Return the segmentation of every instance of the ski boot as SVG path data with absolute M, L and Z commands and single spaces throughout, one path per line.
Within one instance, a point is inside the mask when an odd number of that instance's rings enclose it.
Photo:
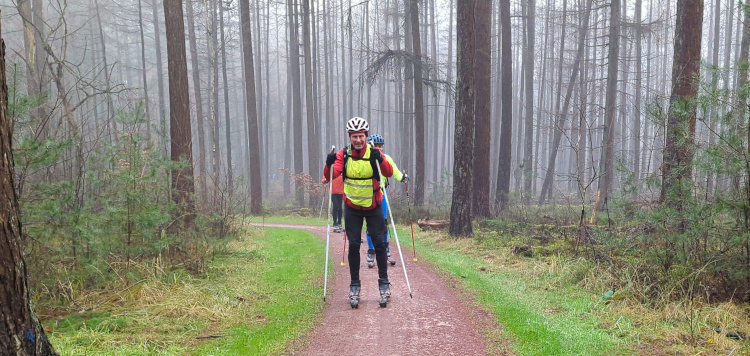
M 359 304 L 359 296 L 361 288 L 362 287 L 358 285 L 356 286 L 350 286 L 350 291 L 349 296 L 351 308 L 356 309 L 358 308 Z
M 379 286 L 380 298 L 379 303 L 380 307 L 384 308 L 387 306 L 388 300 L 391 294 L 390 288 L 390 284 L 386 279 L 385 281 L 381 280 L 379 282 Z
M 367 260 L 368 268 L 373 268 L 375 259 L 375 250 L 371 249 L 368 249 L 367 256 Z

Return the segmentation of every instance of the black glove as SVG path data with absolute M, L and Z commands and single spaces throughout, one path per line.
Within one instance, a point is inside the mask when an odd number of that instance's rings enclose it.
M 327 156 L 326 161 L 326 165 L 330 167 L 331 167 L 336 160 L 337 157 L 335 153 L 329 153 Z
M 382 164 L 384 159 L 384 157 L 380 150 L 376 148 L 372 148 L 371 151 L 370 155 L 371 159 L 375 159 L 378 163 Z
M 410 177 L 406 174 L 403 174 L 403 176 L 401 180 L 402 183 L 408 183 L 410 181 Z

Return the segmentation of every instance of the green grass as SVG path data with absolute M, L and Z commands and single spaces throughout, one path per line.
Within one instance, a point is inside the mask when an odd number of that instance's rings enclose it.
M 279 223 L 292 224 L 309 225 L 324 226 L 328 224 L 328 222 L 326 219 L 326 211 L 324 210 L 320 220 L 316 217 L 284 216 L 256 216 L 248 217 L 246 220 L 255 223 Z
M 250 229 L 250 235 L 229 245 L 231 254 L 217 258 L 203 277 L 193 277 L 183 274 L 171 274 L 124 288 L 117 288 L 106 295 L 99 295 L 100 301 L 96 311 L 72 314 L 45 323 L 54 347 L 63 355 L 248 355 L 252 354 L 281 355 L 291 343 L 312 329 L 320 315 L 323 305 L 322 301 L 323 241 L 308 232 L 290 229 L 270 228 L 265 232 L 260 229 Z
M 555 276 L 534 272 L 530 277 L 528 271 L 517 271 L 513 267 L 491 262 L 482 258 L 482 248 L 470 239 L 459 241 L 442 239 L 433 233 L 429 235 L 420 231 L 417 235 L 417 254 L 447 272 L 474 296 L 475 300 L 496 316 L 504 331 L 504 337 L 511 338 L 515 352 L 521 355 L 595 355 L 632 353 L 623 342 L 599 326 L 601 322 L 595 310 L 603 305 L 597 297 L 584 292 L 574 285 L 563 285 L 553 280 Z M 407 229 L 399 235 L 411 236 Z

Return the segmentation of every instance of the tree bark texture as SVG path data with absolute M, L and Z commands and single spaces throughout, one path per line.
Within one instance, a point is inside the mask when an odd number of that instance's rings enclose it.
M 512 102 L 513 98 L 512 85 L 512 51 L 511 46 L 512 42 L 511 31 L 510 0 L 500 0 L 500 5 L 501 47 L 501 67 L 499 71 L 501 78 L 501 127 L 499 153 L 499 160 L 496 193 L 496 204 L 501 211 L 506 210 L 508 206 L 510 189 L 511 166 L 512 160 Z
M 296 9 L 297 4 L 296 0 L 288 0 L 287 5 L 289 29 L 289 48 L 290 68 L 292 76 L 292 98 L 293 143 L 294 145 L 293 155 L 294 165 L 294 173 L 299 174 L 303 173 L 304 165 L 302 147 L 303 142 L 302 125 L 301 81 L 299 57 L 299 40 Z M 304 193 L 302 183 L 296 183 L 296 198 L 297 202 L 300 206 L 304 205 Z
M 194 100 L 196 107 L 196 118 L 198 138 L 198 162 L 197 166 L 198 174 L 198 190 L 202 201 L 206 201 L 207 185 L 207 181 L 206 176 L 208 171 L 207 169 L 204 122 L 204 115 L 200 75 L 195 26 L 194 5 L 197 0 L 188 0 L 186 4 L 191 62 L 193 82 Z
M 425 180 L 425 116 L 424 99 L 422 77 L 423 79 L 423 71 L 421 65 L 416 65 L 414 69 L 414 125 L 415 133 L 414 137 L 416 142 L 414 147 L 416 152 L 415 163 L 415 195 L 414 200 L 416 206 L 422 206 L 424 202 Z M 422 58 L 419 25 L 419 13 L 418 0 L 411 0 L 410 3 L 411 32 L 413 40 L 412 42 L 414 54 L 417 58 Z
M 173 201 L 180 205 L 185 218 L 185 223 L 190 223 L 195 209 L 192 197 L 194 192 L 193 179 L 192 139 L 190 115 L 189 93 L 183 12 L 181 0 L 164 0 L 164 5 L 168 63 L 170 110 L 170 157 L 172 161 L 180 164 L 171 172 L 172 189 L 176 190 L 172 197 Z
M 605 94 L 605 109 L 603 135 L 601 156 L 599 164 L 599 183 L 598 183 L 600 194 L 597 209 L 602 210 L 606 206 L 610 187 L 614 172 L 614 128 L 616 115 L 616 92 L 618 75 L 619 57 L 620 29 L 620 23 L 621 5 L 620 0 L 612 0 L 610 6 L 611 13 L 609 29 L 609 40 L 607 76 L 607 84 Z
M 474 28 L 475 0 L 460 0 L 457 6 L 457 68 L 457 87 L 454 153 L 454 162 L 453 173 L 454 179 L 451 208 L 449 233 L 453 236 L 469 236 L 473 233 L 472 218 L 472 199 L 473 195 L 472 182 L 474 126 L 474 103 L 475 99 L 474 86 L 474 68 L 475 46 Z
M 0 179 L 0 241 L 0 355 L 56 355 L 41 324 L 32 309 L 26 267 L 23 254 L 22 237 L 22 226 L 20 218 L 20 211 L 14 179 L 15 175 L 12 148 L 12 123 L 7 114 L 8 90 L 6 83 L 5 46 L 4 40 L 0 36 Z
M 667 119 L 666 142 L 664 152 L 664 160 L 662 175 L 661 201 L 673 208 L 680 209 L 691 192 L 692 161 L 694 149 L 694 142 L 696 119 L 696 101 L 699 85 L 698 76 L 700 72 L 700 62 L 704 0 L 678 0 L 677 4 L 672 75 L 672 93 L 670 97 L 670 106 Z
M 525 199 L 529 199 L 531 195 L 533 178 L 533 139 L 534 127 L 533 123 L 534 93 L 533 87 L 534 79 L 534 55 L 535 33 L 535 12 L 536 4 L 535 0 L 527 0 L 527 9 L 525 18 L 526 24 L 526 41 L 523 52 L 525 84 L 525 111 L 523 167 L 524 177 L 524 183 L 523 187 Z
M 491 110 L 491 53 L 492 49 L 491 34 L 491 21 L 492 9 L 490 0 L 475 0 L 475 7 L 474 34 L 475 38 L 474 77 L 475 109 L 473 161 L 473 217 L 490 217 L 489 203 L 490 199 L 490 162 Z
M 243 43 L 243 52 L 245 76 L 246 104 L 248 123 L 248 140 L 250 155 L 249 159 L 251 166 L 250 172 L 251 214 L 258 215 L 262 214 L 262 190 L 260 164 L 260 150 L 258 140 L 258 121 L 256 103 L 254 64 L 252 45 L 249 0 L 240 0 L 241 31 L 241 35 Z

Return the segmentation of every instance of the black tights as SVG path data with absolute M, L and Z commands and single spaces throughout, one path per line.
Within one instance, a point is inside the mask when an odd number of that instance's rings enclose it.
M 380 206 L 369 210 L 361 210 L 353 208 L 345 205 L 344 217 L 346 221 L 346 233 L 349 243 L 349 247 L 348 258 L 352 285 L 360 285 L 359 271 L 360 267 L 360 246 L 362 242 L 362 232 L 363 222 L 366 221 L 367 225 L 375 251 L 378 270 L 379 282 L 386 282 L 388 278 L 387 269 L 388 264 L 384 239 L 386 231 L 386 227 L 382 209 Z

